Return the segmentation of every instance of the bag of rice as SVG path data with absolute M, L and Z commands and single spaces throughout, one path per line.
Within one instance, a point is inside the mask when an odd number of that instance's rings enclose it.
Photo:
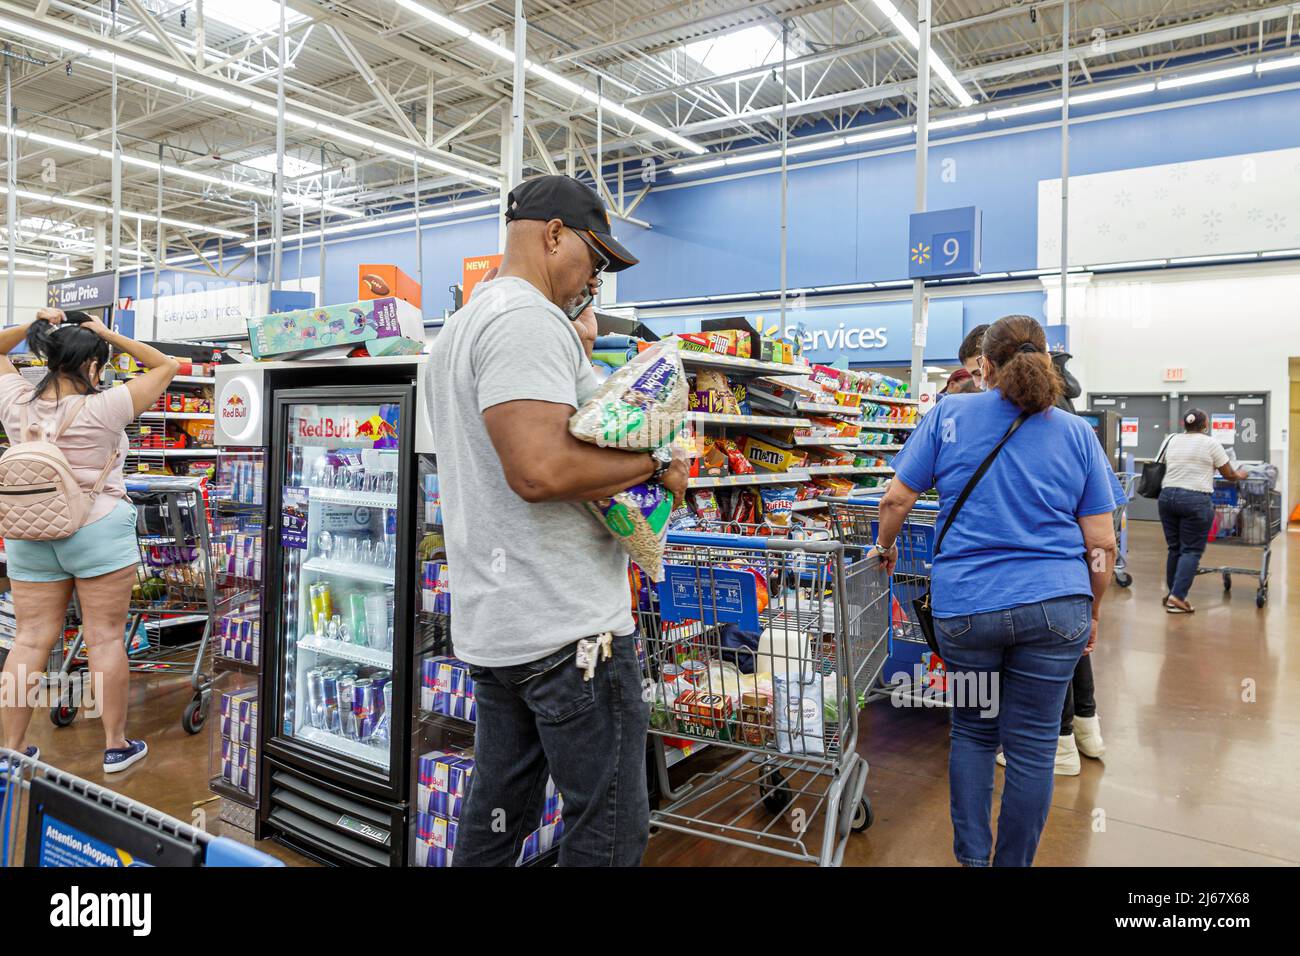
M 631 451 L 651 452 L 672 442 L 684 427 L 687 408 L 686 376 L 676 349 L 658 343 L 642 352 L 613 373 L 569 420 L 570 433 L 584 442 Z M 655 583 L 664 580 L 663 551 L 673 504 L 671 494 L 659 484 L 639 484 L 608 498 L 590 502 L 586 505 Z
M 649 452 L 671 443 L 683 427 L 688 409 L 686 376 L 677 351 L 660 343 L 643 351 L 611 375 L 570 419 L 570 433 L 588 443 L 628 450 Z

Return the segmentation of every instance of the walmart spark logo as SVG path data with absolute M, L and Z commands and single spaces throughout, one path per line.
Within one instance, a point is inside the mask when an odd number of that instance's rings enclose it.
M 923 265 L 929 261 L 931 256 L 931 247 L 922 241 L 919 241 L 911 250 L 911 261 L 916 264 Z

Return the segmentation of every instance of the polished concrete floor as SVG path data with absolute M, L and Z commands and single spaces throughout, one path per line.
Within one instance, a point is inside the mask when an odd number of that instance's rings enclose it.
M 1039 865 L 1143 865 L 1188 866 L 1300 864 L 1300 832 L 1295 811 L 1300 799 L 1300 656 L 1289 647 L 1288 633 L 1300 633 L 1300 599 L 1289 603 L 1288 592 L 1300 593 L 1300 533 L 1284 534 L 1275 541 L 1269 605 L 1257 611 L 1252 580 L 1239 576 L 1227 595 L 1218 576 L 1199 577 L 1191 594 L 1195 615 L 1167 616 L 1161 607 L 1164 553 L 1158 526 L 1134 522 L 1130 560 L 1132 588 L 1112 587 L 1103 608 L 1101 637 L 1095 660 L 1098 703 L 1108 750 L 1103 761 L 1085 760 L 1081 776 L 1057 779 L 1053 805 L 1037 861 Z M 850 838 L 846 866 L 952 865 L 946 770 L 948 723 L 942 710 L 895 709 L 883 700 L 868 707 L 862 717 L 859 749 L 871 766 L 867 786 L 876 817 L 872 829 Z M 148 738 L 153 752 L 145 762 L 105 781 L 115 789 L 182 819 L 205 812 L 208 828 L 230 833 L 208 801 L 208 738 L 185 735 L 179 719 L 190 692 L 183 680 L 133 678 L 131 734 Z M 100 782 L 100 727 L 87 719 L 60 730 L 38 715 L 31 737 L 50 763 Z M 654 865 L 761 865 L 783 861 L 752 851 L 665 831 L 653 837 L 645 862 Z M 1258 565 L 1260 551 L 1210 547 L 1205 565 Z M 302 860 L 283 847 L 265 848 L 294 863 Z

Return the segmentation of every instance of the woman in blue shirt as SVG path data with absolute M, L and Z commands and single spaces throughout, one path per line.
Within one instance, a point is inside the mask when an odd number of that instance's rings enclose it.
M 1083 420 L 1053 407 L 1062 386 L 1047 354 L 1043 328 L 1029 316 L 1007 316 L 986 332 L 980 364 L 988 392 L 948 397 L 924 417 L 895 460 L 896 477 L 882 500 L 877 547 L 890 571 L 897 557 L 896 542 L 902 523 L 923 491 L 936 487 L 941 501 L 936 527 L 941 529 L 967 482 L 1023 411 L 1029 415 L 1001 450 L 957 514 L 933 563 L 931 585 L 936 634 L 951 686 L 956 688 L 949 769 L 955 856 L 963 865 L 1031 865 L 1049 809 L 1060 720 L 1067 687 L 1081 655 L 1095 644 L 1100 601 L 1108 584 L 1116 551 L 1111 471 L 1095 435 Z M 1008 759 L 995 854 L 990 832 L 995 757 L 1000 742 Z

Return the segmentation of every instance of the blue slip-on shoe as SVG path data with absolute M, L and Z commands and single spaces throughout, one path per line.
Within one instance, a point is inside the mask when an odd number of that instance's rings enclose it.
M 128 747 L 109 749 L 104 751 L 103 772 L 108 773 L 122 772 L 149 754 L 147 744 L 142 740 L 134 740 L 128 739 Z

